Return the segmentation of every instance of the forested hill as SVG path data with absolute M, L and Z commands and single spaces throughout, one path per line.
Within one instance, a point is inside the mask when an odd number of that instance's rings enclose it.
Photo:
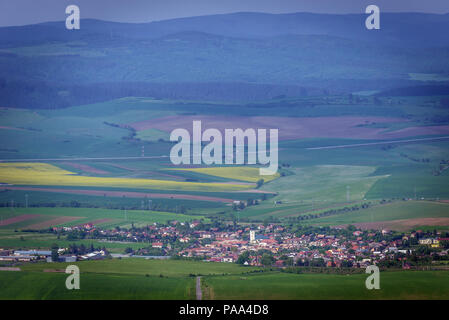
M 449 45 L 449 13 L 440 15 L 420 13 L 381 13 L 381 29 L 374 32 L 364 29 L 366 14 L 346 14 L 342 15 L 332 14 L 300 13 L 278 14 L 247 12 L 236 13 L 182 18 L 144 23 L 120 23 L 103 21 L 91 19 L 83 19 L 81 29 L 76 32 L 67 32 L 64 21 L 50 22 L 20 27 L 8 27 L 0 28 L 0 46 L 5 47 L 19 45 L 28 45 L 51 41 L 69 41 L 80 40 L 91 37 L 96 38 L 116 37 L 132 39 L 155 39 L 171 34 L 189 31 L 201 32 L 230 37 L 245 38 L 257 38 L 272 37 L 282 35 L 326 35 L 361 41 L 377 42 L 378 44 L 402 47 L 437 47 Z
M 367 30 L 364 26 L 366 14 L 332 15 L 304 13 L 288 14 L 237 13 L 196 17 L 137 24 L 108 22 L 96 20 L 81 20 L 81 30 L 66 30 L 64 21 L 51 22 L 28 26 L 0 28 L 0 107 L 54 108 L 101 101 L 126 96 L 148 96 L 161 98 L 227 100 L 254 100 L 269 99 L 280 96 L 297 96 L 368 90 L 387 90 L 399 87 L 409 87 L 424 84 L 409 74 L 441 75 L 435 83 L 441 85 L 449 71 L 449 32 L 449 15 L 390 13 L 381 15 L 381 30 Z M 433 85 L 432 79 L 426 85 Z

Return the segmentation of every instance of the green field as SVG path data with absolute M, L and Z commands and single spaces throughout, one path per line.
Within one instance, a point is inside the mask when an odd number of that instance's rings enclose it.
M 45 233 L 27 232 L 21 231 L 31 228 L 37 224 L 41 224 L 39 229 L 47 229 L 51 226 L 74 226 L 94 221 L 96 225 L 102 228 L 114 228 L 118 226 L 126 228 L 130 228 L 132 224 L 137 227 L 147 226 L 153 223 L 165 223 L 169 220 L 186 221 L 190 221 L 199 218 L 204 218 L 201 216 L 192 216 L 167 212 L 160 212 L 144 210 L 125 210 L 114 210 L 94 208 L 13 208 L 0 208 L 0 215 L 1 221 L 26 215 L 30 215 L 29 219 L 11 224 L 0 226 L 0 248 L 50 248 L 53 244 L 57 244 L 61 247 L 67 247 L 75 242 L 66 240 L 63 238 L 59 238 L 54 234 Z M 136 249 L 148 246 L 148 243 L 131 243 L 104 242 L 97 240 L 82 240 L 76 242 L 78 245 L 82 243 L 87 246 L 92 244 L 96 247 L 105 247 L 112 252 L 118 252 L 122 253 L 125 248 L 130 247 Z M 76 219 L 69 222 L 52 225 L 50 221 L 59 217 L 75 217 Z M 205 217 L 203 221 L 209 221 Z
M 194 299 L 195 295 L 195 286 L 194 279 L 186 278 L 162 278 L 154 276 L 105 274 L 92 274 L 86 273 L 81 276 L 80 286 L 81 290 L 67 290 L 65 286 L 65 282 L 67 275 L 63 273 L 25 272 L 5 272 L 0 272 L 0 299 L 5 300 L 19 299 L 24 300 L 28 299 L 35 300 L 65 300 L 69 299 L 84 300 L 101 299 L 124 300 L 130 299 L 135 300 L 165 300 L 174 299 L 178 300 L 187 299 Z
M 365 209 L 332 216 L 315 219 L 310 221 L 310 223 L 321 225 L 335 225 L 348 224 L 385 221 L 386 222 L 394 220 L 403 220 L 427 218 L 449 218 L 449 204 L 445 203 L 425 201 L 401 201 L 388 204 L 380 205 L 366 209 Z
M 235 264 L 166 260 L 121 259 L 121 260 L 88 261 L 75 263 L 80 269 L 80 290 L 69 291 L 65 287 L 66 274 L 58 272 L 47 272 L 53 270 L 63 270 L 67 264 L 61 263 L 43 263 L 22 265 L 22 271 L 0 271 L 0 299 L 195 299 L 195 276 L 202 276 L 202 290 L 204 299 L 266 300 L 271 299 L 449 299 L 449 275 L 447 271 L 399 271 L 381 272 L 380 290 L 367 290 L 365 286 L 366 274 L 292 274 L 273 271 L 254 273 L 258 268 L 242 267 Z M 19 290 L 24 287 L 30 288 L 26 290 Z
M 168 277 L 187 277 L 191 275 L 224 275 L 241 274 L 261 269 L 257 267 L 243 267 L 239 265 L 231 263 L 203 262 L 176 260 L 148 260 L 137 258 L 126 258 L 122 259 L 118 259 L 94 261 L 80 261 L 75 264 L 80 268 L 80 272 L 106 274 L 123 274 L 146 275 L 158 276 L 162 275 Z M 22 269 L 25 271 L 41 271 L 45 269 L 62 269 L 72 263 L 37 263 L 23 265 Z
M 425 272 L 398 271 L 400 272 L 380 272 L 380 290 L 367 290 L 365 286 L 366 274 L 341 275 L 329 274 L 297 274 L 275 273 L 239 276 L 207 277 L 203 280 L 203 286 L 207 298 L 219 300 L 224 299 L 249 300 L 268 299 L 272 300 L 281 299 L 297 299 L 301 300 L 316 299 L 348 299 L 352 300 L 381 299 L 449 299 L 449 272 L 445 271 Z
M 155 222 L 160 223 L 165 223 L 169 220 L 177 220 L 182 222 L 192 220 L 198 217 L 181 214 L 168 212 L 161 212 L 145 210 L 119 210 L 115 210 L 96 208 L 13 208 L 0 208 L 0 218 L 5 219 L 15 217 L 25 214 L 36 215 L 36 219 L 50 220 L 60 216 L 75 217 L 78 219 L 66 223 L 62 223 L 54 226 L 70 226 L 77 225 L 100 219 L 110 219 L 111 221 L 102 222 L 98 225 L 106 228 L 109 227 L 129 225 L 133 223 L 137 226 L 144 226 Z M 28 220 L 17 223 L 15 223 L 0 227 L 0 229 L 23 229 L 30 225 L 35 223 L 35 220 Z

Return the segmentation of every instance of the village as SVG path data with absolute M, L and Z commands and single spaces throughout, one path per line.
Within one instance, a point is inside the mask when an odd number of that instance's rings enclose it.
M 46 231 L 74 242 L 66 248 L 59 248 L 56 244 L 49 250 L 22 250 L 0 249 L 0 262 L 31 262 L 44 260 L 50 263 L 55 261 L 68 262 L 112 258 L 181 259 L 190 259 L 217 262 L 237 263 L 243 265 L 271 267 L 288 267 L 292 266 L 342 268 L 364 268 L 374 264 L 383 267 L 394 267 L 406 269 L 425 265 L 429 265 L 448 260 L 449 235 L 438 231 L 426 232 L 419 230 L 407 233 L 400 233 L 387 230 L 362 230 L 352 226 L 337 228 L 304 226 L 300 225 L 258 224 L 239 225 L 220 222 L 206 223 L 202 221 L 182 222 L 172 221 L 165 224 L 154 224 L 143 227 L 104 229 L 88 224 L 72 227 L 62 227 L 52 228 Z M 126 247 L 123 253 L 109 253 L 106 248 L 107 243 L 141 244 L 137 250 L 135 246 Z M 105 244 L 100 247 L 77 245 L 77 240 L 90 240 Z

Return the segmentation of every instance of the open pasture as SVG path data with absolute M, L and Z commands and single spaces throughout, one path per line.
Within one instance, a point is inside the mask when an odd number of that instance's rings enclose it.
M 449 299 L 449 273 L 445 271 L 424 271 L 420 272 L 408 271 L 400 271 L 396 272 L 380 272 L 380 290 L 367 290 L 365 286 L 366 274 L 339 275 L 335 274 L 304 274 L 270 273 L 240 276 L 208 277 L 204 278 L 203 285 L 206 299 L 225 300 L 265 300 L 294 299 L 304 300 L 313 299 L 326 300 L 349 299 L 357 300 L 400 299 Z
M 194 278 L 161 278 L 158 276 L 153 276 L 117 274 L 101 274 L 83 273 L 81 277 L 80 286 L 81 290 L 66 290 L 65 283 L 67 276 L 65 273 L 46 272 L 24 272 L 0 271 L 0 299 L 5 300 L 13 300 L 17 299 L 26 300 L 98 300 L 102 299 L 123 300 L 166 300 L 174 299 L 179 300 L 188 299 L 190 300 L 195 298 L 195 285 Z
M 384 228 L 404 231 L 402 230 L 418 229 L 427 226 L 436 226 L 449 228 L 449 204 L 435 201 L 397 201 L 392 203 L 376 206 L 366 209 L 345 213 L 332 216 L 309 220 L 308 223 L 319 225 L 337 225 L 341 226 L 351 224 L 358 226 L 365 229 L 382 229 Z
M 246 166 L 229 166 L 227 167 L 214 167 L 192 168 L 187 168 L 171 169 L 174 171 L 186 171 L 204 174 L 207 175 L 220 177 L 235 180 L 239 180 L 254 183 L 261 179 L 262 179 L 266 182 L 272 181 L 280 176 L 279 173 L 273 175 L 269 175 L 261 176 L 259 173 L 259 168 Z
M 203 217 L 177 213 L 143 210 L 117 210 L 94 208 L 71 208 L 61 207 L 59 208 L 0 208 L 0 213 L 3 223 L 0 228 L 7 229 L 42 229 L 59 226 L 71 226 L 83 224 L 97 220 L 97 225 L 104 227 L 127 226 L 133 223 L 137 226 L 143 226 L 153 223 L 165 223 L 169 220 L 188 221 Z

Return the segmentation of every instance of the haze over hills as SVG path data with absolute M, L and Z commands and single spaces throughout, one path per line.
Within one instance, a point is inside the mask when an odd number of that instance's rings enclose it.
M 417 47 L 436 47 L 449 45 L 449 34 L 443 30 L 449 30 L 449 13 L 440 15 L 420 13 L 381 13 L 381 29 L 372 33 L 363 27 L 367 14 L 349 14 L 339 15 L 335 14 L 299 13 L 276 14 L 249 12 L 238 13 L 202 16 L 175 19 L 145 23 L 120 23 L 89 19 L 83 19 L 80 31 L 67 33 L 64 22 L 50 22 L 20 27 L 8 27 L 0 28 L 0 43 L 2 47 L 20 44 L 34 44 L 49 41 L 62 41 L 79 40 L 91 36 L 106 36 L 123 37 L 133 39 L 156 39 L 170 34 L 191 31 L 202 32 L 230 37 L 247 38 L 262 38 L 289 34 L 304 35 L 326 35 L 362 41 L 375 41 L 385 45 Z
M 252 100 L 269 99 L 279 96 L 298 96 L 338 92 L 346 93 L 365 90 L 381 90 L 420 85 L 447 85 L 449 70 L 449 34 L 441 31 L 449 29 L 449 14 L 387 13 L 381 15 L 381 30 L 367 30 L 364 26 L 366 15 L 358 14 L 339 15 L 302 13 L 287 14 L 235 13 L 177 19 L 140 24 L 120 23 L 92 20 L 81 20 L 81 30 L 67 31 L 64 22 L 51 22 L 28 26 L 0 28 L 0 105 L 10 107 L 55 108 L 107 100 L 127 96 L 146 96 L 183 99 L 207 98 L 211 100 Z M 410 74 L 432 75 L 425 82 L 412 78 Z

